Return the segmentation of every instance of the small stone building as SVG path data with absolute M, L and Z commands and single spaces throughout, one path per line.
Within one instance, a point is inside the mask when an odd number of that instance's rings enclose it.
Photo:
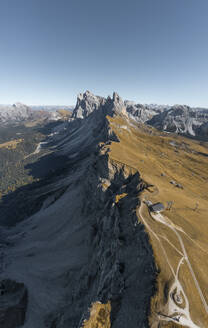
M 149 207 L 150 211 L 152 212 L 159 213 L 165 210 L 165 208 L 163 204 L 158 202 L 158 203 L 153 204 L 150 206 Z

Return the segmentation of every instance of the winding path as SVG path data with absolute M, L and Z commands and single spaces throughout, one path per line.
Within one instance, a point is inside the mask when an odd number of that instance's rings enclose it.
M 159 243 L 169 267 L 174 277 L 174 281 L 171 287 L 169 292 L 168 307 L 169 315 L 158 313 L 159 320 L 171 321 L 182 325 L 191 328 L 201 328 L 193 322 L 190 315 L 189 302 L 184 290 L 180 282 L 178 277 L 180 268 L 184 261 L 184 259 L 187 263 L 202 301 L 204 305 L 206 313 L 208 309 L 207 304 L 200 287 L 193 270 L 191 265 L 183 242 L 181 237 L 170 220 L 160 214 L 152 214 L 152 218 L 157 221 L 169 227 L 176 235 L 179 241 L 182 251 L 178 250 L 168 239 L 167 237 L 161 236 L 155 233 L 147 222 L 142 213 L 144 206 L 143 200 L 139 209 L 139 216 L 149 232 L 156 238 Z M 170 262 L 165 249 L 163 245 L 159 236 L 164 239 L 182 256 L 177 267 L 176 274 Z M 175 290 L 176 296 L 180 300 L 180 295 L 182 295 L 185 303 L 185 307 L 183 308 L 179 306 L 173 296 Z
M 38 143 L 38 144 L 34 152 L 31 153 L 24 157 L 24 159 L 25 159 L 32 156 L 33 155 L 35 155 L 39 153 L 41 149 L 41 147 L 43 144 L 47 144 L 47 142 L 42 142 Z
M 191 274 L 194 281 L 199 294 L 202 302 L 204 306 L 206 312 L 208 313 L 208 306 L 200 287 L 200 286 L 194 272 L 192 267 L 187 253 L 182 239 L 180 235 L 177 230 L 172 223 L 168 218 L 159 213 L 160 214 L 153 214 L 151 215 L 155 220 L 160 222 L 169 227 L 176 235 L 180 243 L 184 258 L 189 268 Z

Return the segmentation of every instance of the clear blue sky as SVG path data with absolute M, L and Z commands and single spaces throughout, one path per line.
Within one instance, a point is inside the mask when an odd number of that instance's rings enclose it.
M 123 98 L 145 103 L 178 103 L 203 106 L 208 106 L 208 0 L 85 0 L 0 0 L 0 103 L 11 103 L 19 101 L 29 104 L 75 104 L 77 93 L 88 89 L 97 94 L 106 96 L 116 90 Z

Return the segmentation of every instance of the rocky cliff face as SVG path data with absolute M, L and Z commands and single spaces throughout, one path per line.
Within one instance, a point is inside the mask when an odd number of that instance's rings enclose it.
M 75 118 L 80 118 L 82 119 L 90 115 L 94 110 L 98 110 L 102 103 L 103 104 L 105 101 L 105 99 L 101 97 L 93 95 L 90 91 L 86 91 L 84 94 L 80 93 L 77 97 L 77 101 L 72 117 Z
M 105 98 L 93 95 L 90 91 L 86 91 L 85 93 L 79 94 L 77 99 L 77 103 L 73 112 L 73 117 L 82 119 L 86 117 L 91 114 L 94 110 L 98 110 L 101 106 L 106 104 L 107 106 L 115 111 L 119 112 L 136 120 L 143 123 L 162 111 L 161 109 L 153 109 L 150 105 L 150 107 L 132 102 L 128 101 L 123 101 L 121 97 L 115 92 L 113 93 L 113 97 L 108 97 L 106 100 Z
M 187 106 L 173 106 L 171 109 L 155 116 L 150 120 L 147 123 L 161 130 L 194 136 L 202 134 L 203 129 L 203 125 L 207 123 L 208 119 L 208 110 L 202 109 L 203 110 L 197 109 L 193 109 Z M 203 131 L 206 133 L 206 129 Z
M 121 97 L 115 92 L 113 94 L 112 100 L 110 96 L 106 99 L 102 97 L 96 96 L 89 91 L 84 92 L 86 93 L 80 94 L 78 95 L 77 99 L 77 103 L 73 112 L 72 117 L 74 118 L 78 118 L 82 119 L 87 117 L 95 111 L 102 109 L 100 108 L 105 108 L 105 114 L 112 114 L 112 112 L 123 113 L 121 114 L 127 115 L 126 111 L 126 107 Z
M 156 106 L 137 104 L 134 103 L 129 101 L 125 101 L 126 108 L 127 114 L 128 112 L 129 117 L 139 122 L 144 123 L 146 122 L 156 115 L 159 114 L 164 110 L 167 108 L 161 108 Z
M 96 98 L 94 105 L 90 106 L 91 95 L 87 94 L 79 97 L 75 112 L 86 116 L 85 120 L 73 120 L 60 135 L 54 135 L 52 143 L 54 156 L 66 156 L 63 166 L 52 175 L 44 177 L 35 187 L 31 185 L 30 202 L 21 203 L 21 213 L 26 212 L 27 216 L 18 217 L 18 213 L 10 218 L 10 229 L 2 228 L 2 254 L 0 279 L 2 284 L 8 279 L 24 287 L 28 294 L 23 307 L 27 316 L 21 315 L 21 323 L 24 328 L 67 328 L 82 327 L 84 321 L 89 315 L 88 310 L 93 302 L 111 303 L 110 319 L 112 328 L 131 327 L 148 327 L 148 314 L 150 306 L 150 299 L 153 293 L 156 273 L 152 249 L 143 226 L 137 221 L 136 208 L 139 204 L 139 195 L 146 186 L 138 172 L 126 165 L 109 159 L 108 153 L 110 143 L 119 141 L 109 125 L 106 115 L 126 115 L 124 103 L 117 94 L 105 100 Z M 8 306 L 0 313 L 4 318 L 8 318 L 7 309 L 13 306 L 12 300 L 6 294 L 1 296 L 3 304 L 7 299 Z M 18 326 L 14 319 L 10 325 L 4 324 L 4 328 L 13 328 Z M 9 198 L 5 200 L 9 212 Z M 29 204 L 37 204 L 35 208 Z

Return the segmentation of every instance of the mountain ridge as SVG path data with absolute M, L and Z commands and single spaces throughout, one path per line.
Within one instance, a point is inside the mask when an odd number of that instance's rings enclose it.
M 106 116 L 116 114 L 122 105 L 115 94 L 114 99 L 108 99 L 107 103 L 109 107 L 103 104 L 100 111 L 95 111 L 83 120 L 76 120 L 69 123 L 69 127 L 60 135 L 56 134 L 52 136 L 53 151 L 58 155 L 68 157 L 67 167 L 58 174 L 57 170 L 48 180 L 44 178 L 30 194 L 28 188 L 23 196 L 25 206 L 29 207 L 28 218 L 23 216 L 17 226 L 18 214 L 11 213 L 11 227 L 8 232 L 4 227 L 5 246 L 13 238 L 15 247 L 4 247 L 3 284 L 8 285 L 5 276 L 15 285 L 19 280 L 28 294 L 29 303 L 24 305 L 21 325 L 25 327 L 60 327 L 69 327 L 82 326 L 88 314 L 88 309 L 91 303 L 98 301 L 104 304 L 110 299 L 111 309 L 110 318 L 114 327 L 120 327 L 120 321 L 125 327 L 130 321 L 133 325 L 138 324 L 137 308 L 139 312 L 139 320 L 147 325 L 150 298 L 154 289 L 154 265 L 151 248 L 148 243 L 147 236 L 142 226 L 134 225 L 137 219 L 134 210 L 138 201 L 134 196 L 140 192 L 145 186 L 137 172 L 114 161 L 108 159 L 108 145 L 112 142 L 119 142 L 110 126 Z M 8 319 L 8 312 L 13 321 L 10 307 L 15 305 L 8 302 L 2 311 L 2 327 L 6 327 Z M 116 195 L 124 186 L 130 197 L 120 201 L 120 210 L 116 204 Z M 146 278 L 133 283 L 140 274 L 141 278 L 146 266 L 151 268 Z M 131 300 L 136 289 L 140 295 L 131 305 Z M 34 212 L 30 212 L 33 203 L 38 203 L 38 199 L 40 203 Z M 140 262 L 140 266 L 135 262 L 131 260 L 133 253 Z M 139 253 L 145 243 L 148 254 Z M 11 302 L 13 298 L 12 291 L 7 290 Z M 128 315 L 124 313 L 128 305 Z M 16 200 L 21 207 L 22 201 Z M 123 205 L 127 202 L 127 211 Z M 24 230 L 24 237 L 20 232 Z M 27 266 L 27 274 L 24 273 Z M 10 263 L 6 262 L 9 257 Z M 42 155 L 40 162 L 44 159 Z M 44 196 L 39 198 L 39 194 Z
M 87 90 L 86 92 L 80 93 L 77 97 L 77 102 L 75 107 L 67 106 L 60 107 L 42 106 L 30 106 L 32 107 L 19 103 L 8 106 L 4 106 L 0 105 L 0 124 L 5 124 L 20 123 L 25 121 L 44 120 L 52 121 L 61 119 L 63 117 L 66 119 L 84 119 L 94 111 L 100 109 L 103 105 L 110 106 L 110 101 L 114 101 L 114 107 L 120 110 L 130 118 L 140 123 L 144 123 L 165 132 L 176 133 L 197 138 L 208 138 L 208 109 L 198 107 L 194 108 L 184 105 L 175 105 L 171 106 L 167 105 L 144 104 L 144 105 L 127 100 L 123 101 L 121 97 L 115 92 L 113 93 L 113 97 L 108 96 L 107 98 L 97 96 Z M 74 109 L 68 114 L 66 111 Z
M 185 105 L 163 106 L 146 105 L 136 104 L 130 101 L 123 101 L 121 97 L 114 91 L 112 99 L 118 105 L 116 105 L 124 114 L 138 122 L 147 124 L 157 128 L 162 131 L 169 132 L 173 132 L 194 137 L 203 137 L 208 138 L 208 109 L 194 108 Z M 73 119 L 79 118 L 81 119 L 86 117 L 95 110 L 97 110 L 103 105 L 107 103 L 111 100 L 111 97 L 103 98 L 105 97 L 96 96 L 89 91 L 78 95 L 77 102 L 72 115 Z
M 0 322 L 2 327 L 7 328 L 8 319 L 14 328 L 17 320 L 13 309 L 17 310 L 19 323 L 25 328 L 82 328 L 104 327 L 121 328 L 131 327 L 160 328 L 176 328 L 184 326 L 184 321 L 189 328 L 206 328 L 208 323 L 207 319 L 206 304 L 208 297 L 206 290 L 206 269 L 208 261 L 204 254 L 207 250 L 206 244 L 208 227 L 206 218 L 207 204 L 207 161 L 208 151 L 207 144 L 192 140 L 176 134 L 168 134 L 129 117 L 124 101 L 115 92 L 112 97 L 98 99 L 88 93 L 84 96 L 79 96 L 73 119 L 57 125 L 47 135 L 44 141 L 44 146 L 39 153 L 22 160 L 29 165 L 31 174 L 38 178 L 35 184 L 24 186 L 2 198 L 0 212 L 5 216 L 1 219 L 2 229 L 2 255 L 0 259 L 0 282 L 6 291 L 7 302 L 2 301 Z M 161 215 L 152 215 L 147 204 L 163 202 L 165 210 Z M 14 299 L 14 289 L 10 288 L 12 283 L 18 292 Z M 197 285 L 189 268 L 188 263 L 195 274 Z M 28 302 L 22 300 L 23 294 L 28 296 Z M 58 168 L 53 164 L 60 158 Z M 46 173 L 40 171 L 47 166 Z

